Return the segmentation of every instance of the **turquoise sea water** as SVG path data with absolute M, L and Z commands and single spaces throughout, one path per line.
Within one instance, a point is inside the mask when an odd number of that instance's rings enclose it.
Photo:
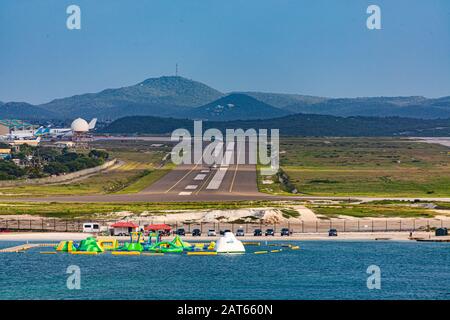
M 436 243 L 361 241 L 306 241 L 291 243 L 300 245 L 301 250 L 259 255 L 249 254 L 234 256 L 196 256 L 176 255 L 154 256 L 113 256 L 109 254 L 93 256 L 79 256 L 66 254 L 44 255 L 38 253 L 49 248 L 34 249 L 24 253 L 0 253 L 0 299 L 215 299 L 450 299 L 450 243 Z M 69 290 L 66 285 L 67 277 L 66 270 L 69 265 L 78 265 L 81 271 L 81 290 Z M 366 284 L 368 275 L 366 271 L 369 265 L 378 265 L 381 269 L 381 290 L 368 290 Z M 18 244 L 13 242 L 0 242 L 0 248 Z M 262 248 L 246 247 L 251 252 Z

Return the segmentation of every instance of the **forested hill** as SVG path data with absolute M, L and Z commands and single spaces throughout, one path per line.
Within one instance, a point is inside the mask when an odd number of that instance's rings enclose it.
M 203 121 L 203 129 L 216 128 L 221 130 L 242 128 L 243 129 L 253 128 L 258 129 L 280 129 L 280 135 L 299 136 L 450 136 L 450 119 L 425 120 L 409 118 L 391 117 L 339 117 L 323 115 L 297 114 L 273 119 L 237 121 Z M 105 133 L 118 134 L 170 134 L 174 129 L 185 128 L 192 132 L 193 126 L 193 120 L 142 116 L 132 116 L 116 120 L 101 131 Z

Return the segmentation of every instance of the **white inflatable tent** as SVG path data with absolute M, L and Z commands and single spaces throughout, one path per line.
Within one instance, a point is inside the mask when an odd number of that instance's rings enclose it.
M 216 242 L 216 249 L 217 253 L 231 253 L 236 254 L 241 253 L 245 253 L 245 248 L 241 241 L 237 239 L 236 238 L 232 232 L 226 232 L 223 237 L 219 238 Z

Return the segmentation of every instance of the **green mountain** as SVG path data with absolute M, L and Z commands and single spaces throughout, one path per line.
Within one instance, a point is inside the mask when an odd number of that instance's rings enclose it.
M 147 115 L 164 117 L 187 118 L 197 118 L 213 120 L 262 119 L 298 113 L 330 115 L 347 117 L 354 116 L 383 117 L 405 117 L 425 119 L 450 118 L 450 97 L 431 99 L 419 96 L 401 97 L 328 98 L 294 94 L 289 94 L 254 92 L 235 92 L 226 96 L 222 93 L 202 83 L 181 77 L 166 76 L 157 78 L 150 78 L 138 84 L 114 89 L 107 89 L 97 93 L 90 93 L 54 100 L 48 103 L 36 106 L 43 110 L 40 115 L 36 115 L 32 108 L 23 108 L 22 114 L 24 118 L 44 118 L 48 115 L 53 118 L 72 119 L 77 117 L 90 118 L 96 117 L 102 120 L 112 120 L 131 115 Z
M 0 119 L 10 119 L 33 120 L 56 119 L 60 116 L 52 112 L 36 106 L 27 103 L 21 102 L 9 102 L 7 103 L 0 103 Z
M 306 104 L 296 103 L 284 107 L 289 110 L 296 110 L 296 112 L 315 114 L 342 116 L 372 116 L 391 117 L 395 116 L 427 119 L 450 118 L 450 102 L 448 97 L 437 99 L 429 99 L 422 97 L 372 97 L 370 98 L 354 98 L 328 99 L 321 102 L 307 105 Z
M 260 92 L 240 92 L 250 96 L 258 100 L 278 108 L 285 109 L 295 113 L 299 113 L 300 112 L 298 108 L 301 106 L 307 106 L 312 105 L 326 101 L 328 98 L 312 96 L 295 94 L 268 93 Z
M 264 119 L 282 116 L 292 113 L 289 111 L 277 108 L 256 99 L 248 95 L 239 93 L 233 93 L 207 104 L 184 112 L 176 115 L 179 118 L 200 119 L 214 121 L 242 120 L 255 119 Z
M 378 117 L 340 117 L 324 115 L 304 114 L 296 114 L 272 119 L 237 121 L 203 121 L 203 129 L 216 128 L 223 132 L 227 129 L 235 129 L 239 128 L 246 129 L 252 128 L 259 129 L 280 129 L 280 135 L 289 136 L 409 136 L 450 136 L 450 119 L 444 119 L 426 120 L 409 118 L 391 117 L 382 118 Z M 177 128 L 185 128 L 193 132 L 193 120 L 155 117 L 127 117 L 116 120 L 101 131 L 105 133 L 118 134 L 169 134 Z
M 112 119 L 128 115 L 168 115 L 183 111 L 188 108 L 196 107 L 216 99 L 224 94 L 201 83 L 181 77 L 165 76 L 167 77 L 154 78 L 148 79 L 138 84 L 126 87 L 114 89 L 107 89 L 97 93 L 83 94 L 61 99 L 57 99 L 43 105 L 39 106 L 50 111 L 59 113 L 63 117 L 71 118 L 78 116 L 89 118 L 94 117 Z

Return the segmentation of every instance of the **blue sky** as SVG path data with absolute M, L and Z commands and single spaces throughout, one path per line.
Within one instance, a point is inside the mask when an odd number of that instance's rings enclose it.
M 116 0 L 44 0 L 36 1 L 14 0 L 0 0 L 0 100 L 42 103 L 60 97 L 134 84 L 147 78 L 174 74 L 177 62 L 182 76 L 203 82 L 224 92 L 235 91 L 258 91 L 295 93 L 333 97 L 422 95 L 432 97 L 450 95 L 450 0 L 346 0 L 151 0 L 122 1 Z M 366 28 L 366 10 L 369 4 L 378 4 L 382 11 L 382 30 L 371 31 Z M 66 27 L 66 7 L 71 4 L 80 5 L 82 14 L 82 29 L 69 31 Z

